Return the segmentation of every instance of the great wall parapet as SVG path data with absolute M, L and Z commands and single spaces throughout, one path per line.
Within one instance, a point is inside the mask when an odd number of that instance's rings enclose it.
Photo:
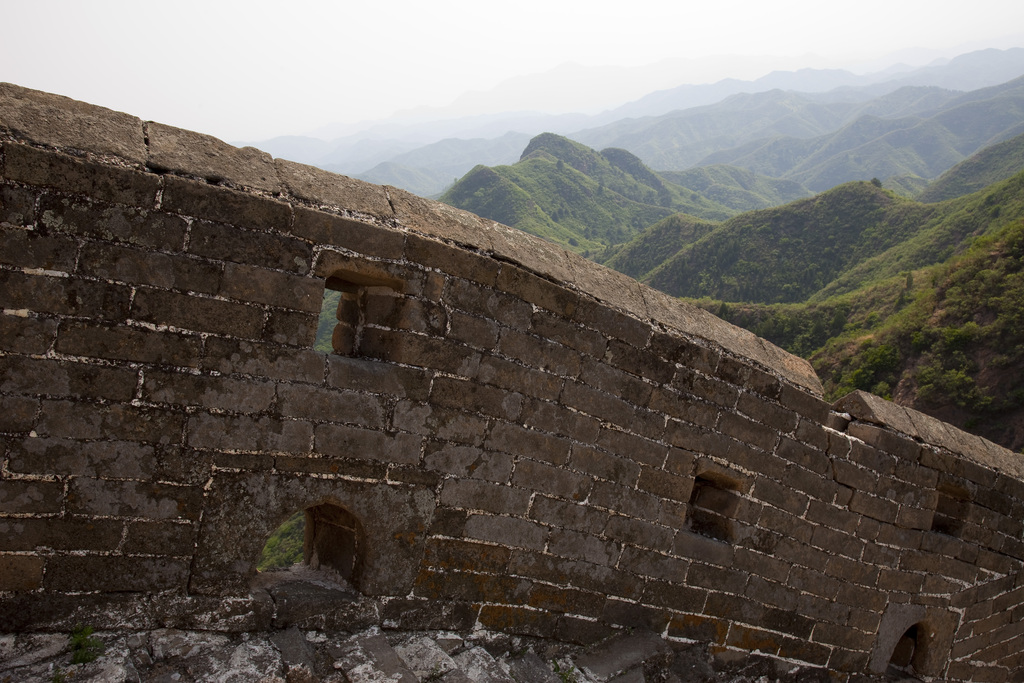
M 896 652 L 911 651 L 917 671 L 951 680 L 1015 680 L 1021 676 L 1024 470 L 1017 455 L 925 416 L 859 392 L 830 407 L 809 364 L 736 327 L 532 236 L 396 189 L 374 186 L 65 98 L 0 84 L 0 554 L 0 616 L 9 629 L 30 630 L 86 621 L 102 626 L 256 629 L 269 626 L 274 610 L 254 587 L 255 565 L 266 537 L 294 511 L 306 510 L 315 527 L 308 551 L 382 604 L 384 620 L 402 628 L 487 628 L 589 643 L 627 626 L 848 673 L 884 669 Z M 312 350 L 324 287 L 342 292 L 334 355 Z

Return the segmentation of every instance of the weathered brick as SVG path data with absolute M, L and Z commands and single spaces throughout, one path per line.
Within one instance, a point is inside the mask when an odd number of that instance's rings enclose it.
M 521 394 L 483 385 L 475 382 L 444 377 L 439 377 L 434 381 L 431 391 L 431 400 L 434 404 L 448 408 L 465 410 L 469 408 L 489 416 L 511 421 L 518 421 L 524 400 Z
M 606 363 L 639 377 L 645 378 L 656 384 L 663 384 L 671 381 L 676 372 L 675 365 L 667 362 L 656 354 L 614 339 L 609 341 L 607 350 L 604 359 Z
M 572 559 L 579 559 L 593 564 L 612 567 L 617 565 L 619 559 L 621 547 L 619 543 L 602 539 L 590 534 L 585 534 L 570 530 L 556 529 L 551 532 L 547 552 L 555 555 Z M 628 568 L 623 565 L 618 568 Z
M 5 270 L 0 270 L 0 300 L 4 301 L 4 307 L 9 310 L 24 310 L 58 315 L 87 317 L 100 320 L 123 321 L 128 315 L 131 292 L 126 286 L 97 281 Z
M 161 208 L 165 210 L 190 217 L 254 228 L 287 230 L 291 222 L 291 207 L 285 203 L 216 185 L 173 176 L 165 174 Z
M 14 433 L 30 431 L 35 424 L 35 420 L 40 404 L 38 400 L 27 397 L 2 395 L 0 399 L 0 432 Z
M 672 364 L 680 364 L 707 375 L 712 375 L 716 373 L 721 357 L 721 353 L 715 349 L 697 344 L 690 340 L 682 338 L 676 335 L 655 330 L 651 335 L 648 347 L 650 351 Z
M 224 269 L 223 279 L 219 294 L 227 298 L 258 304 L 262 304 L 315 314 L 320 313 L 324 291 L 324 286 L 321 280 L 269 269 L 231 263 L 226 263 Z
M 277 390 L 278 410 L 282 416 L 314 421 L 329 421 L 380 429 L 385 426 L 387 407 L 380 397 L 362 393 L 299 385 L 278 385 Z M 244 391 L 256 394 L 252 412 L 266 409 L 270 403 L 262 400 L 267 388 L 265 384 L 236 382 L 231 386 L 232 392 L 242 394 L 234 399 L 236 406 L 248 396 Z
M 471 510 L 480 510 L 497 514 L 525 515 L 530 504 L 531 492 L 526 489 L 478 480 L 466 479 L 447 479 L 441 491 L 440 501 L 442 505 Z
M 515 548 L 522 548 L 534 550 L 542 550 L 546 544 L 547 528 L 536 523 L 522 518 L 471 514 L 466 521 L 464 534 L 469 538 L 500 543 Z
M 679 638 L 694 641 L 722 645 L 725 641 L 729 627 L 729 621 L 697 614 L 674 615 L 666 631 L 670 637 Z
M 137 441 L 154 444 L 171 445 L 180 443 L 185 416 L 168 412 L 122 404 L 99 406 L 100 410 L 86 410 L 79 402 L 70 401 L 44 401 L 36 430 L 40 436 L 63 437 L 75 439 L 104 439 Z
M 606 602 L 600 619 L 605 622 L 618 625 L 626 628 L 639 629 L 660 633 L 666 628 L 671 617 L 665 610 L 650 607 L 613 598 L 609 598 Z
M 734 624 L 730 629 L 726 645 L 748 651 L 758 651 L 770 655 L 776 655 L 780 647 L 778 635 L 759 629 L 738 624 Z
M 532 307 L 521 300 L 503 293 L 488 289 L 459 278 L 452 278 L 445 291 L 444 300 L 453 306 L 466 312 L 494 320 L 508 327 L 521 331 L 528 330 L 532 320 Z
M 145 592 L 175 589 L 183 590 L 187 584 L 189 573 L 189 561 L 185 559 L 174 559 L 166 557 L 152 557 L 93 555 L 79 556 L 65 556 L 53 559 L 47 564 L 44 587 L 53 591 L 100 591 L 109 592 L 132 591 Z
M 653 332 L 651 325 L 612 309 L 601 303 L 585 299 L 581 299 L 573 320 L 612 338 L 618 339 L 635 348 L 645 348 Z
M 530 517 L 546 525 L 570 529 L 592 534 L 600 534 L 609 523 L 610 513 L 599 509 L 541 495 L 537 495 L 530 509 Z M 625 520 L 626 518 L 615 518 Z M 613 533 L 608 534 L 614 537 Z
M 602 392 L 614 394 L 631 403 L 638 405 L 646 405 L 651 397 L 652 385 L 645 382 L 630 374 L 595 361 L 587 361 L 583 366 L 579 380 Z
M 809 497 L 799 491 L 795 491 L 772 480 L 764 477 L 756 477 L 751 494 L 755 498 L 797 516 L 801 515 L 808 509 Z
M 736 387 L 714 378 L 697 373 L 687 368 L 679 368 L 672 382 L 672 387 L 684 394 L 688 394 L 697 398 L 705 400 L 727 409 L 732 409 L 738 401 L 739 393 Z
M 489 319 L 464 313 L 459 311 L 453 311 L 448 314 L 449 327 L 448 338 L 479 350 L 490 351 L 496 347 L 501 328 L 497 322 Z
M 513 550 L 505 547 L 472 542 L 459 539 L 430 539 L 425 545 L 425 565 L 446 571 L 466 571 L 492 573 L 500 573 L 506 570 Z
M 481 607 L 478 620 L 484 627 L 509 633 L 542 638 L 551 638 L 557 626 L 557 616 L 546 611 L 506 605 L 485 605 Z
M 753 574 L 748 580 L 742 594 L 766 605 L 764 623 L 767 627 L 768 616 L 779 610 L 785 610 L 792 613 L 799 611 L 800 600 L 803 594 L 799 591 L 786 585 L 785 581 L 770 581 Z
M 395 406 L 391 425 L 398 430 L 447 441 L 479 447 L 483 445 L 490 423 L 487 418 L 469 414 L 452 409 L 447 409 L 419 403 L 400 401 Z
M 442 442 L 428 442 L 425 450 L 424 467 L 463 478 L 482 479 L 499 483 L 508 483 L 513 469 L 513 458 L 510 454 L 488 451 L 476 447 Z
M 674 554 L 723 567 L 732 566 L 734 549 L 730 544 L 690 532 L 680 531 L 676 537 L 674 545 Z
M 0 312 L 0 349 L 10 352 L 41 355 L 46 353 L 52 345 L 56 336 L 57 328 L 57 320 L 37 317 L 30 315 L 25 311 L 8 313 Z
M 363 331 L 359 352 L 368 357 L 390 362 L 435 369 L 463 377 L 476 377 L 481 359 L 480 353 L 470 348 L 425 336 L 374 328 L 368 328 Z
M 786 460 L 817 474 L 832 478 L 832 467 L 831 460 L 821 451 L 783 436 L 780 440 L 776 453 Z
M 272 344 L 216 338 L 208 338 L 205 343 L 205 350 L 201 368 L 227 374 L 251 375 L 272 380 L 293 381 L 319 383 L 323 381 L 325 373 L 325 356 L 312 350 L 300 350 L 285 348 Z M 333 364 L 337 359 L 331 358 Z M 400 374 L 396 370 L 395 377 Z
M 679 420 L 703 427 L 713 428 L 718 422 L 720 414 L 720 409 L 712 404 L 695 400 L 688 396 L 659 385 L 653 391 L 648 406 L 651 410 L 667 414 Z
M 66 396 L 115 400 L 130 400 L 134 395 L 139 375 L 133 370 L 57 360 L 20 358 L 12 356 L 0 357 L 0 391 L 15 394 L 31 393 L 59 397 Z
M 0 223 L 6 223 L 13 226 L 12 232 L 25 227 L 31 228 L 35 223 L 36 218 L 35 205 L 40 192 L 33 188 L 18 187 L 0 183 Z M 15 256 L 4 256 L 8 258 L 18 258 Z
M 693 486 L 693 479 L 689 477 L 681 477 L 661 470 L 644 467 L 641 471 L 637 486 L 640 489 L 661 497 L 683 502 L 689 501 Z
M 369 256 L 394 259 L 400 259 L 406 247 L 406 239 L 403 234 L 321 211 L 317 211 L 300 206 L 295 206 L 291 234 L 310 241 L 344 248 Z M 416 239 L 424 242 L 410 235 L 409 240 Z
M 75 321 L 61 325 L 56 345 L 57 350 L 68 355 L 189 367 L 198 367 L 202 354 L 202 339 L 197 335 L 180 334 L 167 331 L 155 331 L 139 327 L 107 326 Z
M 177 519 L 194 521 L 199 519 L 203 500 L 203 493 L 201 487 L 187 486 L 175 486 L 147 481 L 115 480 L 105 480 L 83 477 L 72 479 L 68 494 L 68 509 L 75 514 L 120 517 L 142 517 L 153 520 L 170 520 Z
M 349 426 L 333 424 L 320 424 L 315 426 L 315 449 L 324 455 L 390 462 L 404 464 L 414 464 L 420 461 L 423 438 L 416 435 L 400 433 L 391 434 Z M 296 449 L 302 444 L 296 443 Z
M 748 580 L 749 575 L 745 572 L 728 567 L 713 566 L 697 561 L 691 563 L 686 581 L 688 585 L 738 594 L 742 594 Z
M 55 233 L 94 238 L 99 240 L 120 242 L 170 251 L 179 251 L 183 248 L 187 227 L 186 222 L 179 217 L 134 206 L 121 206 L 92 201 L 86 201 L 44 193 L 40 199 L 39 222 L 41 226 Z M 96 257 L 97 251 L 83 251 L 83 260 Z
M 690 584 L 688 574 L 691 569 L 691 561 L 657 552 L 627 545 L 622 548 L 622 553 L 618 566 L 639 576 L 653 578 L 676 584 Z
M 138 289 L 132 307 L 132 316 L 144 322 L 200 332 L 207 332 L 249 339 L 260 339 L 264 316 L 262 310 L 254 306 L 160 290 Z
M 536 459 L 540 459 L 553 464 L 561 465 L 566 463 L 569 456 L 570 442 L 563 438 L 523 428 L 516 425 L 505 423 L 499 423 L 494 426 L 486 442 L 488 448 Z
M 42 557 L 25 555 L 0 554 L 0 591 L 11 591 L 22 592 L 33 591 L 39 588 L 42 584 L 44 561 Z
M 264 416 L 235 416 L 196 412 L 189 417 L 187 442 L 190 446 L 203 449 L 303 453 L 309 452 L 314 429 L 310 423 L 297 420 L 285 420 Z M 342 454 L 334 450 L 335 443 L 324 444 L 318 427 L 317 436 L 317 450 L 330 454 Z M 344 437 L 332 432 L 341 442 Z M 328 428 L 334 425 L 319 425 Z
M 114 551 L 121 542 L 124 530 L 124 522 L 120 520 L 64 518 L 61 524 L 55 524 L 52 518 L 0 518 L 0 551 L 31 551 L 43 549 L 50 549 L 60 551 Z
M 812 594 L 828 600 L 834 600 L 839 593 L 843 582 L 833 577 L 828 576 L 821 571 L 801 566 L 794 566 L 790 574 L 787 585 L 796 590 Z
M 103 441 L 83 442 L 64 439 L 30 438 L 13 443 L 9 453 L 9 467 L 12 472 L 28 474 L 48 474 L 119 478 L 147 479 L 154 476 L 157 466 L 156 448 L 152 445 L 120 441 Z
M 492 355 L 483 355 L 476 373 L 476 379 L 480 382 L 525 395 L 547 400 L 556 400 L 561 391 L 563 380 L 558 375 L 524 366 Z
M 604 529 L 604 535 L 608 537 L 633 546 L 648 548 L 664 551 L 672 546 L 672 539 L 675 534 L 673 529 L 646 521 L 616 514 L 611 514 Z
M 590 504 L 609 509 L 618 513 L 642 519 L 657 519 L 660 506 L 658 498 L 647 493 L 606 481 L 598 480 L 594 484 L 589 500 Z
M 542 278 L 510 264 L 502 264 L 496 283 L 496 287 L 510 293 L 523 300 L 537 305 L 563 317 L 571 317 L 575 312 L 578 305 L 579 297 L 575 292 L 558 284 Z
M 610 452 L 624 454 L 635 462 L 655 467 L 662 467 L 665 463 L 669 449 L 662 444 L 646 438 L 617 429 L 603 425 L 596 445 Z M 629 483 L 624 480 L 619 483 Z
M 576 501 L 586 500 L 594 480 L 588 476 L 578 474 L 559 467 L 553 466 L 526 458 L 521 458 L 516 464 L 512 483 L 527 489 L 547 493 L 554 496 Z
M 579 353 L 564 346 L 510 329 L 504 329 L 501 333 L 497 349 L 498 353 L 532 367 L 563 377 L 575 377 L 581 372 L 581 359 Z
M 49 270 L 69 273 L 73 271 L 78 250 L 78 243 L 63 236 L 43 233 L 37 230 L 8 227 L 0 227 L 0 262 L 20 268 Z M 2 198 L 6 188 L 0 186 L 0 212 L 4 211 Z M 0 226 L 4 222 L 0 216 Z
M 749 444 L 767 452 L 772 452 L 780 436 L 775 430 L 747 419 L 736 413 L 724 412 L 721 416 L 717 428 L 724 434 L 744 443 Z
M 855 491 L 849 505 L 852 511 L 886 523 L 895 523 L 899 507 L 891 501 L 864 493 L 860 491 Z
M 741 392 L 736 407 L 740 412 L 778 432 L 785 434 L 793 431 L 797 425 L 798 417 L 796 413 L 776 404 L 768 402 L 760 396 L 747 392 Z
M 534 334 L 573 349 L 593 358 L 603 358 L 608 345 L 606 337 L 600 333 L 575 324 L 541 309 L 534 310 L 530 331 Z
M 168 555 L 188 558 L 194 551 L 197 533 L 197 525 L 162 521 L 134 521 L 128 523 L 123 550 L 126 554 Z
M 825 424 L 832 407 L 819 398 L 805 390 L 789 384 L 783 384 L 779 396 L 779 402 L 783 405 L 818 424 Z
M 78 159 L 66 155 L 9 142 L 4 142 L 4 172 L 9 179 L 35 186 L 50 187 L 98 200 L 146 208 L 154 207 L 161 179 L 154 175 Z
M 432 374 L 418 369 L 392 366 L 366 359 L 341 357 L 332 355 L 327 357 L 328 373 L 328 384 L 337 388 L 380 393 L 413 400 L 425 400 L 429 393 Z M 318 357 L 314 354 L 307 354 L 313 359 Z

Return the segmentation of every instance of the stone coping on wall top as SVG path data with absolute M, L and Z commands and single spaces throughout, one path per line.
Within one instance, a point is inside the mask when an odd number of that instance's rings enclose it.
M 1021 455 L 978 436 L 963 431 L 947 423 L 913 409 L 904 407 L 872 394 L 859 390 L 851 393 L 836 402 L 832 408 L 838 412 L 846 413 L 853 419 L 890 428 L 926 444 L 942 447 L 988 468 L 1005 473 L 1024 482 L 1024 463 Z
M 753 361 L 820 398 L 823 385 L 809 363 L 740 328 L 723 321 L 703 310 L 645 286 L 625 275 L 599 265 L 543 239 L 432 200 L 428 200 L 394 187 L 378 186 L 297 163 L 279 159 L 252 147 L 236 148 L 214 137 L 141 119 L 106 108 L 8 83 L 0 83 L 0 134 L 13 139 L 78 154 L 85 153 L 95 160 L 160 173 L 177 174 L 259 194 L 294 199 L 394 229 L 412 231 L 509 261 L 636 317 L 716 344 L 734 354 Z

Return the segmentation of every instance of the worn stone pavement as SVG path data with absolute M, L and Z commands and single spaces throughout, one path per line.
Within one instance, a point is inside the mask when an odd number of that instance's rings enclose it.
M 706 646 L 667 642 L 655 633 L 623 633 L 588 650 L 555 643 L 488 632 L 461 634 L 449 632 L 392 632 L 373 627 L 355 634 L 291 628 L 268 633 L 232 634 L 164 629 L 146 632 L 96 633 L 104 648 L 103 654 L 91 663 L 72 665 L 68 633 L 0 634 L 0 682 L 39 681 L 94 683 L 205 681 L 223 683 L 466 683 L 676 683 L 696 682 L 766 683 L 815 683 L 842 679 L 822 669 L 794 668 L 768 658 L 728 652 L 712 655 Z M 904 680 L 900 675 L 883 678 L 853 677 L 854 681 Z

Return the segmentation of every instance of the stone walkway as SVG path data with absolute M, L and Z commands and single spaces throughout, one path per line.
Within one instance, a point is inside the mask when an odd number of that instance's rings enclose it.
M 624 633 L 586 651 L 560 644 L 484 632 L 462 635 L 449 632 L 385 632 L 376 627 L 354 634 L 290 628 L 270 633 L 235 635 L 166 629 L 140 633 L 94 633 L 103 644 L 103 654 L 91 663 L 73 664 L 68 634 L 0 634 L 0 682 L 43 681 L 74 683 L 171 683 L 192 681 L 230 683 L 639 683 L 729 682 L 734 683 L 824 683 L 843 679 L 820 669 L 788 669 L 784 664 L 759 656 L 710 656 L 706 648 L 695 644 L 672 644 L 653 633 Z M 856 677 L 852 681 L 884 680 Z

